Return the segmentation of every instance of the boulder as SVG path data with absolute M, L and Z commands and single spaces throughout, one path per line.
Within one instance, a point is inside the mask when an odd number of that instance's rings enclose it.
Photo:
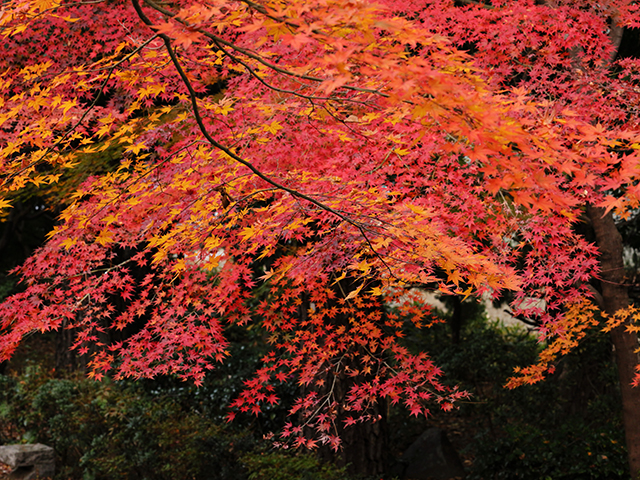
M 26 444 L 24 445 L 10 445 L 0 446 L 0 462 L 9 465 L 12 469 L 10 473 L 4 478 L 12 480 L 32 480 L 49 478 L 53 477 L 55 470 L 55 456 L 53 448 L 47 446 L 42 444 Z
M 429 428 L 403 453 L 401 462 L 404 466 L 401 478 L 405 480 L 446 480 L 461 479 L 465 477 L 463 465 L 456 451 L 447 438 L 445 432 L 437 428 Z

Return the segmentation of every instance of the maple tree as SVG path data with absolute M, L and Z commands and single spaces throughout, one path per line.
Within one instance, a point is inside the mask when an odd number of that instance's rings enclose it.
M 8 358 L 28 332 L 65 328 L 75 332 L 74 350 L 90 356 L 90 376 L 144 377 L 172 373 L 197 382 L 226 355 L 225 325 L 261 321 L 273 349 L 232 407 L 257 414 L 263 404 L 277 402 L 273 382 L 296 380 L 304 390 L 279 441 L 339 448 L 342 427 L 377 420 L 371 412 L 381 397 L 405 404 L 412 414 L 425 414 L 435 405 L 448 409 L 465 393 L 443 387 L 438 368 L 426 354 L 412 355 L 402 344 L 404 321 L 423 326 L 432 321 L 429 311 L 416 303 L 423 288 L 463 296 L 514 294 L 514 313 L 536 319 L 548 345 L 539 363 L 517 373 L 510 385 L 537 381 L 553 368 L 553 360 L 575 346 L 588 326 L 600 321 L 589 282 L 598 272 L 598 250 L 572 228 L 587 213 L 596 231 L 604 263 L 599 277 L 608 285 L 623 283 L 615 245 L 608 254 L 606 240 L 616 236 L 611 212 L 627 217 L 639 205 L 638 59 L 616 56 L 624 28 L 639 28 L 638 6 L 628 0 L 535 2 L 411 1 L 228 1 L 196 2 L 15 0 L 4 3 L 0 20 L 4 69 L 0 76 L 3 209 L 9 209 L 11 195 L 29 185 L 52 185 L 82 160 L 116 147 L 123 152 L 108 171 L 91 176 L 72 194 L 46 244 L 20 267 L 26 289 L 1 304 L 0 359 Z M 620 323 L 634 329 L 627 300 L 603 291 L 604 309 L 613 315 L 608 325 L 625 345 L 617 357 L 632 358 L 638 341 Z M 632 472 L 640 471 L 640 430 L 634 434 L 629 422 L 637 412 L 625 417 Z M 628 361 L 621 378 L 625 406 L 640 400 L 630 387 L 636 363 Z M 142 323 L 135 334 L 113 342 L 106 333 Z M 250 302 L 256 285 L 266 285 L 268 293 L 257 307 Z M 349 391 L 339 395 L 334 382 L 350 377 Z

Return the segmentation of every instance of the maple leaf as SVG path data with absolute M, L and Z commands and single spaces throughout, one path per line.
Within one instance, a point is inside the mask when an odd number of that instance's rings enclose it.
M 8 200 L 4 198 L 0 198 L 0 210 L 3 210 L 8 208 L 12 208 L 12 206 L 10 202 Z

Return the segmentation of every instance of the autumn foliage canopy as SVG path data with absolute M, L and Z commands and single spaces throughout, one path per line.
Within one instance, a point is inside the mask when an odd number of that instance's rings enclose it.
M 304 437 L 295 421 L 282 434 L 300 443 L 340 443 L 332 425 L 338 410 L 347 412 L 346 425 L 367 419 L 367 407 L 383 396 L 419 415 L 435 405 L 448 409 L 463 393 L 442 386 L 438 369 L 425 354 L 411 354 L 401 343 L 406 322 L 428 326 L 432 316 L 416 301 L 425 289 L 463 296 L 510 296 L 515 313 L 537 320 L 549 345 L 539 364 L 518 372 L 512 384 L 537 381 L 598 317 L 586 285 L 597 272 L 597 250 L 574 230 L 587 203 L 624 215 L 640 205 L 639 61 L 615 56 L 617 31 L 640 26 L 638 6 L 627 0 L 490 1 L 416 0 L 201 1 L 109 0 L 64 3 L 57 0 L 10 0 L 3 4 L 0 19 L 0 135 L 3 209 L 26 188 L 50 189 L 89 170 L 91 174 L 64 197 L 65 207 L 46 244 L 19 268 L 25 288 L 0 305 L 0 359 L 9 357 L 27 333 L 62 328 L 74 331 L 74 349 L 88 357 L 90 376 L 145 377 L 171 373 L 197 382 L 226 355 L 225 326 L 261 323 L 273 348 L 233 408 L 258 413 L 263 404 L 277 402 L 274 383 L 293 380 L 305 388 L 294 409 L 317 436 Z M 334 378 L 352 378 L 347 399 L 338 403 L 330 384 Z M 109 154 L 113 161 L 91 171 L 93 159 Z

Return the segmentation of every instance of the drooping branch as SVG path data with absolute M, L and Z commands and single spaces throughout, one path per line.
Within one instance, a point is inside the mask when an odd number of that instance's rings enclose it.
M 195 31 L 207 37 L 219 45 L 224 45 L 256 61 L 274 71 L 287 76 L 318 83 L 326 82 L 326 79 L 319 77 L 301 74 L 285 69 L 273 63 L 269 62 L 259 55 L 245 48 L 239 46 L 219 36 L 205 30 L 203 30 L 183 19 L 179 17 L 177 13 L 171 11 L 157 4 L 151 0 L 144 0 L 145 4 L 164 15 L 169 17 L 191 30 Z M 347 85 L 340 85 L 337 89 L 349 90 L 364 93 L 369 93 L 389 99 L 389 95 L 379 90 Z M 344 100 L 339 97 L 330 97 L 335 99 Z M 147 25 L 152 26 L 151 22 Z
M 194 117 L 199 129 L 202 134 L 211 145 L 250 170 L 256 176 L 279 190 L 283 191 L 301 200 L 306 201 L 327 212 L 332 214 L 358 230 L 374 255 L 378 257 L 390 274 L 395 277 L 391 268 L 376 250 L 370 240 L 365 227 L 360 223 L 355 221 L 348 216 L 306 194 L 278 182 L 257 168 L 253 163 L 238 155 L 232 150 L 216 140 L 210 133 L 203 121 L 197 101 L 197 95 L 172 46 L 170 37 L 165 34 L 158 33 L 159 37 L 164 41 L 166 49 L 177 72 L 188 91 Z M 153 30 L 153 24 L 143 11 L 138 0 L 132 0 L 132 4 L 141 20 Z

